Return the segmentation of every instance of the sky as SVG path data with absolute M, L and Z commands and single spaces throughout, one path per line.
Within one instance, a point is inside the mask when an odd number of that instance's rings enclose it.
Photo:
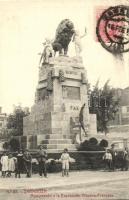
M 82 40 L 83 53 L 82 51 L 83 62 L 87 72 L 88 80 L 93 86 L 97 80 L 100 79 L 100 88 L 108 78 L 112 87 L 117 87 L 124 88 L 129 86 L 129 52 L 123 54 L 123 60 L 118 59 L 102 47 L 96 38 L 96 11 L 100 8 L 108 8 L 108 7 L 122 4 L 129 5 L 129 0 L 41 0 L 21 0 L 17 1 L 11 0 L 0 0 L 0 104 L 3 108 L 3 112 L 11 113 L 13 109 L 13 105 L 21 104 L 23 106 L 27 106 L 31 107 L 34 103 L 35 92 L 38 81 L 38 73 L 39 67 L 38 65 L 40 57 L 38 54 L 43 51 L 43 43 L 46 37 L 53 39 L 55 36 L 56 29 L 61 20 L 68 18 L 73 22 L 77 30 L 83 35 L 86 26 L 87 34 Z M 75 56 L 74 44 L 71 42 L 69 46 L 68 56 Z

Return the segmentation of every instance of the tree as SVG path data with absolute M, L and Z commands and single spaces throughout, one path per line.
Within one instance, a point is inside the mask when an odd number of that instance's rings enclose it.
M 103 132 L 105 132 L 105 135 L 108 131 L 108 122 L 111 120 L 115 119 L 115 116 L 118 110 L 119 106 L 119 100 L 120 99 L 116 98 L 115 93 L 116 89 L 110 87 L 109 84 L 109 80 L 107 80 L 102 89 L 98 87 L 99 82 L 98 80 L 93 90 L 90 91 L 90 101 L 89 112 L 92 114 L 96 114 L 97 116 L 97 130 Z
M 11 114 L 8 116 L 7 123 L 7 127 L 10 133 L 10 136 L 14 136 L 23 135 L 23 118 L 28 115 L 29 115 L 29 109 L 27 108 L 23 108 L 20 106 L 16 106 L 13 112 L 13 114 Z

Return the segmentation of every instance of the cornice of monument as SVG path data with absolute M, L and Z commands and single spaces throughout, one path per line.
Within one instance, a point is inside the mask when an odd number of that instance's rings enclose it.
M 83 60 L 81 56 L 76 56 L 72 57 L 66 56 L 57 56 L 59 57 L 51 58 L 50 57 L 49 64 L 52 66 L 60 66 L 71 67 L 75 68 L 84 69 Z

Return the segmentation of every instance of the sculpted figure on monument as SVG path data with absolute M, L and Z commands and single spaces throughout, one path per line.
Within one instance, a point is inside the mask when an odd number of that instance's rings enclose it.
M 75 47 L 76 56 L 79 56 L 82 51 L 82 48 L 81 39 L 86 36 L 86 29 L 85 27 L 85 31 L 84 35 L 80 36 L 80 34 L 78 30 L 75 30 L 73 37 L 73 41 L 72 39 L 73 43 L 74 41 Z
M 67 56 L 68 48 L 70 42 L 73 36 L 73 41 L 75 45 L 76 56 L 79 56 L 82 50 L 81 39 L 82 38 L 86 35 L 86 28 L 84 35 L 80 36 L 79 31 L 74 29 L 74 25 L 69 19 L 65 19 L 61 21 L 61 22 L 58 26 L 56 30 L 55 40 L 51 40 L 47 38 L 46 39 L 44 43 L 43 42 L 44 47 L 43 54 L 42 52 L 39 64 L 43 61 L 43 64 L 48 63 L 49 63 L 50 57 L 54 57 L 55 56 L 57 51 L 58 51 L 60 56 L 61 55 Z
M 40 64 L 43 59 L 43 63 L 49 63 L 49 61 L 50 57 L 54 57 L 54 51 L 52 45 L 52 41 L 50 39 L 46 38 L 44 44 L 43 42 L 44 47 L 43 54 L 42 52 L 41 57 L 39 63 Z
M 84 110 L 86 105 L 84 104 L 86 103 L 84 103 L 81 108 L 80 111 L 79 116 L 79 120 L 81 127 L 85 134 L 85 136 L 88 136 L 87 132 L 88 134 L 88 124 L 86 128 L 85 126 L 84 121 Z

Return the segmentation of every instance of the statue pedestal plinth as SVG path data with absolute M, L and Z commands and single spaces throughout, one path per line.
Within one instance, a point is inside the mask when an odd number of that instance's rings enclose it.
M 76 150 L 75 138 L 77 133 L 80 133 L 79 117 L 80 109 L 85 102 L 85 119 L 84 124 L 89 122 L 89 134 L 92 129 L 96 134 L 96 127 L 95 116 L 89 115 L 88 103 L 87 88 L 87 83 L 86 72 L 83 65 L 81 57 L 73 57 L 73 58 L 61 56 L 54 59 L 53 63 L 43 65 L 39 70 L 39 78 L 38 85 L 36 90 L 35 105 L 32 107 L 30 115 L 24 118 L 24 134 L 27 138 L 27 148 L 36 148 L 36 145 L 42 144 L 47 147 L 48 152 L 59 152 L 66 148 L 72 151 Z M 92 125 L 90 122 L 92 119 Z M 33 141 L 36 140 L 36 142 Z

